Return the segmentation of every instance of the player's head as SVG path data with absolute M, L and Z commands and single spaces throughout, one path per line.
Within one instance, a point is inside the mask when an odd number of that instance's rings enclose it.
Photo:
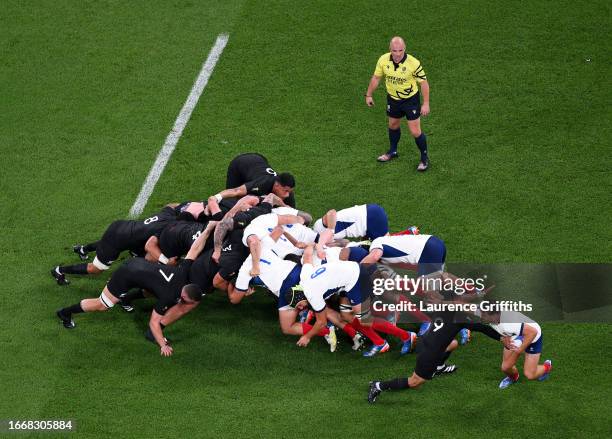
M 204 294 L 201 287 L 197 284 L 192 283 L 184 286 L 181 292 L 180 298 L 182 303 L 189 304 L 195 304 L 200 302 Z
M 294 308 L 296 308 L 300 302 L 306 302 L 306 298 L 305 293 L 301 290 L 296 288 L 292 288 L 285 293 L 285 298 L 288 305 Z
M 295 186 L 295 179 L 293 175 L 289 173 L 281 173 L 276 176 L 276 180 L 273 186 L 272 191 L 273 193 L 282 199 L 286 198 L 290 195 L 293 190 Z
M 389 49 L 392 55 L 393 61 L 397 63 L 401 61 L 404 56 L 406 47 L 404 41 L 400 36 L 395 36 L 391 39 Z

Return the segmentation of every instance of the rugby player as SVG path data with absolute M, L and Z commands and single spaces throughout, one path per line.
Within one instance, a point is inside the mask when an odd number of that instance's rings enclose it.
M 371 243 L 369 254 L 361 260 L 361 264 L 375 263 L 379 261 L 386 264 L 400 266 L 404 268 L 416 269 L 419 275 L 426 275 L 444 270 L 444 266 L 446 258 L 446 248 L 444 242 L 436 236 L 423 234 L 415 235 L 406 234 L 400 235 L 384 236 L 376 239 Z
M 213 282 L 213 286 L 218 289 L 224 291 L 228 290 L 229 283 L 234 281 L 241 266 L 249 254 L 249 250 L 242 243 L 242 239 L 244 231 L 243 229 L 233 231 L 227 236 L 222 245 L 221 255 L 218 264 L 218 271 L 214 277 Z
M 519 380 L 519 373 L 516 364 L 520 356 L 524 353 L 524 365 L 523 369 L 525 377 L 529 380 L 537 380 L 542 381 L 547 379 L 552 369 L 552 362 L 549 358 L 541 365 L 539 364 L 543 343 L 542 331 L 540 325 L 521 313 L 510 311 L 500 311 L 486 312 L 481 313 L 483 322 L 488 322 L 490 326 L 504 338 L 504 346 L 502 358 L 501 371 L 507 375 L 499 384 L 499 389 L 505 389 Z
M 60 309 L 56 313 L 65 328 L 71 329 L 76 326 L 72 318 L 74 314 L 86 312 L 106 311 L 122 300 L 121 296 L 128 293 L 131 289 L 136 288 L 147 291 L 157 298 L 157 302 L 151 314 L 149 328 L 160 348 L 161 356 L 172 356 L 173 350 L 163 335 L 163 325 L 162 320 L 167 311 L 174 308 L 175 316 L 181 316 L 189 312 L 199 304 L 204 293 L 203 287 L 191 281 L 190 276 L 193 262 L 201 252 L 208 237 L 216 223 L 210 222 L 206 229 L 196 240 L 180 265 L 173 267 L 162 267 L 157 264 L 153 264 L 142 258 L 133 258 L 124 263 L 113 275 L 98 298 L 85 299 L 74 305 Z
M 244 245 L 248 247 L 252 258 L 252 266 L 249 274 L 254 277 L 259 275 L 260 267 L 261 239 L 268 234 L 270 229 L 274 229 L 277 225 L 294 224 L 304 224 L 304 218 L 296 215 L 280 215 L 273 213 L 262 215 L 257 217 L 245 228 L 242 241 Z
M 312 217 L 309 213 L 285 206 L 281 207 L 276 207 L 282 202 L 278 197 L 273 194 L 267 194 L 259 203 L 259 198 L 251 197 L 256 199 L 249 208 L 236 213 L 237 214 L 228 213 L 218 225 L 214 233 L 215 250 L 213 254 L 213 260 L 218 261 L 221 250 L 221 244 L 226 235 L 229 231 L 246 227 L 256 218 L 262 215 L 272 213 L 276 213 L 282 215 L 296 215 L 303 218 L 304 224 L 308 224 L 312 221 Z
M 326 300 L 333 295 L 344 292 L 349 301 L 355 316 L 351 322 L 352 328 L 368 337 L 374 343 L 371 349 L 362 355 L 369 357 L 389 350 L 389 344 L 372 329 L 370 323 L 362 323 L 361 319 L 369 315 L 368 303 L 369 293 L 371 288 L 370 279 L 374 268 L 347 261 L 334 261 L 315 267 L 313 263 L 313 256 L 314 250 L 312 245 L 308 245 L 304 251 L 303 262 L 304 262 L 300 276 L 300 285 L 303 290 L 303 296 L 315 313 L 316 319 L 312 329 L 298 341 L 298 346 L 307 346 L 311 338 L 327 324 L 326 310 Z M 402 345 L 402 350 L 410 350 L 414 337 L 408 336 Z
M 249 255 L 240 269 L 235 285 L 229 284 L 228 295 L 232 303 L 236 304 L 253 291 L 253 285 L 262 286 L 278 298 L 279 322 L 283 333 L 289 335 L 298 335 L 302 336 L 310 331 L 313 327 L 307 322 L 299 323 L 295 321 L 299 310 L 289 305 L 286 300 L 287 293 L 291 291 L 300 281 L 301 265 L 291 261 L 280 258 L 273 250 L 275 243 L 283 234 L 283 227 L 276 226 L 269 235 L 262 237 L 262 250 L 260 259 L 261 271 L 256 277 L 251 274 L 253 257 Z M 316 335 L 323 336 L 330 346 L 330 351 L 335 352 L 337 341 L 334 327 L 322 327 Z
M 177 219 L 184 221 L 196 221 L 206 223 L 209 221 L 220 221 L 237 203 L 237 199 L 227 199 L 217 203 L 217 199 L 213 196 L 210 196 L 207 201 L 189 201 L 181 203 L 174 209 L 177 211 Z
M 240 197 L 250 194 L 259 196 L 273 193 L 279 197 L 288 206 L 295 207 L 295 200 L 293 192 L 295 185 L 295 178 L 289 173 L 284 173 L 278 174 L 269 164 L 267 160 L 263 155 L 255 153 L 246 153 L 235 157 L 230 163 L 228 167 L 226 185 L 226 189 L 215 195 L 218 202 L 225 198 Z
M 355 205 L 355 206 L 337 211 L 332 209 L 328 211 L 324 217 L 316 221 L 313 228 L 319 235 L 327 229 L 333 230 L 333 239 L 350 238 L 365 238 L 373 240 L 379 237 L 387 235 L 389 231 L 388 224 L 388 218 L 384 209 L 378 204 Z
M 176 205 L 168 205 L 163 210 L 152 216 L 143 220 L 122 220 L 114 221 L 107 229 L 99 241 L 84 245 L 76 245 L 73 249 L 82 260 L 88 260 L 88 252 L 97 252 L 93 262 L 66 266 L 56 266 L 51 270 L 51 274 L 59 285 L 65 285 L 70 284 L 65 274 L 77 274 L 82 275 L 97 274 L 109 269 L 111 265 L 123 251 L 128 250 L 137 256 L 145 256 L 145 245 L 152 236 L 158 237 L 166 226 L 176 220 L 177 216 L 175 209 Z M 159 262 L 168 263 L 166 259 Z
M 477 323 L 465 323 L 456 318 L 456 313 L 447 311 L 436 315 L 431 326 L 419 340 L 417 347 L 418 354 L 414 371 L 410 377 L 397 378 L 387 381 L 374 381 L 370 382 L 367 401 L 374 404 L 381 392 L 392 390 L 414 389 L 441 374 L 452 373 L 457 369 L 455 365 L 446 365 L 446 361 L 457 345 L 455 338 L 463 328 L 481 332 L 497 341 L 501 341 L 500 335 L 488 325 Z

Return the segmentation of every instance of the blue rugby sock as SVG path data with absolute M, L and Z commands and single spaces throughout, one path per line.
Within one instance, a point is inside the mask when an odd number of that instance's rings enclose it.
M 426 137 L 424 133 L 423 134 L 422 132 L 420 136 L 415 138 L 415 142 L 420 151 L 421 155 L 421 161 L 425 163 L 428 159 L 427 148 L 427 141 Z
M 390 145 L 389 154 L 396 154 L 398 145 L 401 135 L 401 129 L 393 129 L 389 128 L 388 130 Z

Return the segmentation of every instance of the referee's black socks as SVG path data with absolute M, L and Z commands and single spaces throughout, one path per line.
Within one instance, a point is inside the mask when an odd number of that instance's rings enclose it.
M 390 145 L 389 154 L 396 154 L 398 145 L 401 135 L 401 129 L 393 129 L 389 128 L 388 130 Z
M 381 391 L 406 389 L 410 387 L 408 382 L 408 378 L 397 378 L 387 381 L 381 381 L 376 383 L 376 387 Z
M 420 136 L 415 138 L 415 142 L 421 154 L 421 162 L 425 163 L 428 161 L 427 148 L 427 141 L 426 137 L 424 133 L 420 133 L 422 134 Z

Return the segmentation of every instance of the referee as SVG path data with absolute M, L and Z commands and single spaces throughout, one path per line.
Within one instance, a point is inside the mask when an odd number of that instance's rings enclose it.
M 420 162 L 416 170 L 421 172 L 426 171 L 429 165 L 426 136 L 422 133 L 420 125 L 420 115 L 426 116 L 430 113 L 429 100 L 429 85 L 423 68 L 418 60 L 405 52 L 405 42 L 401 37 L 396 36 L 391 39 L 390 46 L 390 52 L 382 55 L 379 59 L 365 95 L 365 102 L 370 107 L 374 106 L 373 93 L 379 85 L 380 80 L 384 75 L 387 94 L 388 131 L 390 144 L 389 151 L 378 157 L 378 162 L 387 162 L 398 157 L 397 147 L 401 136 L 400 124 L 402 117 L 406 117 L 409 129 L 420 151 Z M 423 102 L 421 106 L 421 93 L 423 97 Z

